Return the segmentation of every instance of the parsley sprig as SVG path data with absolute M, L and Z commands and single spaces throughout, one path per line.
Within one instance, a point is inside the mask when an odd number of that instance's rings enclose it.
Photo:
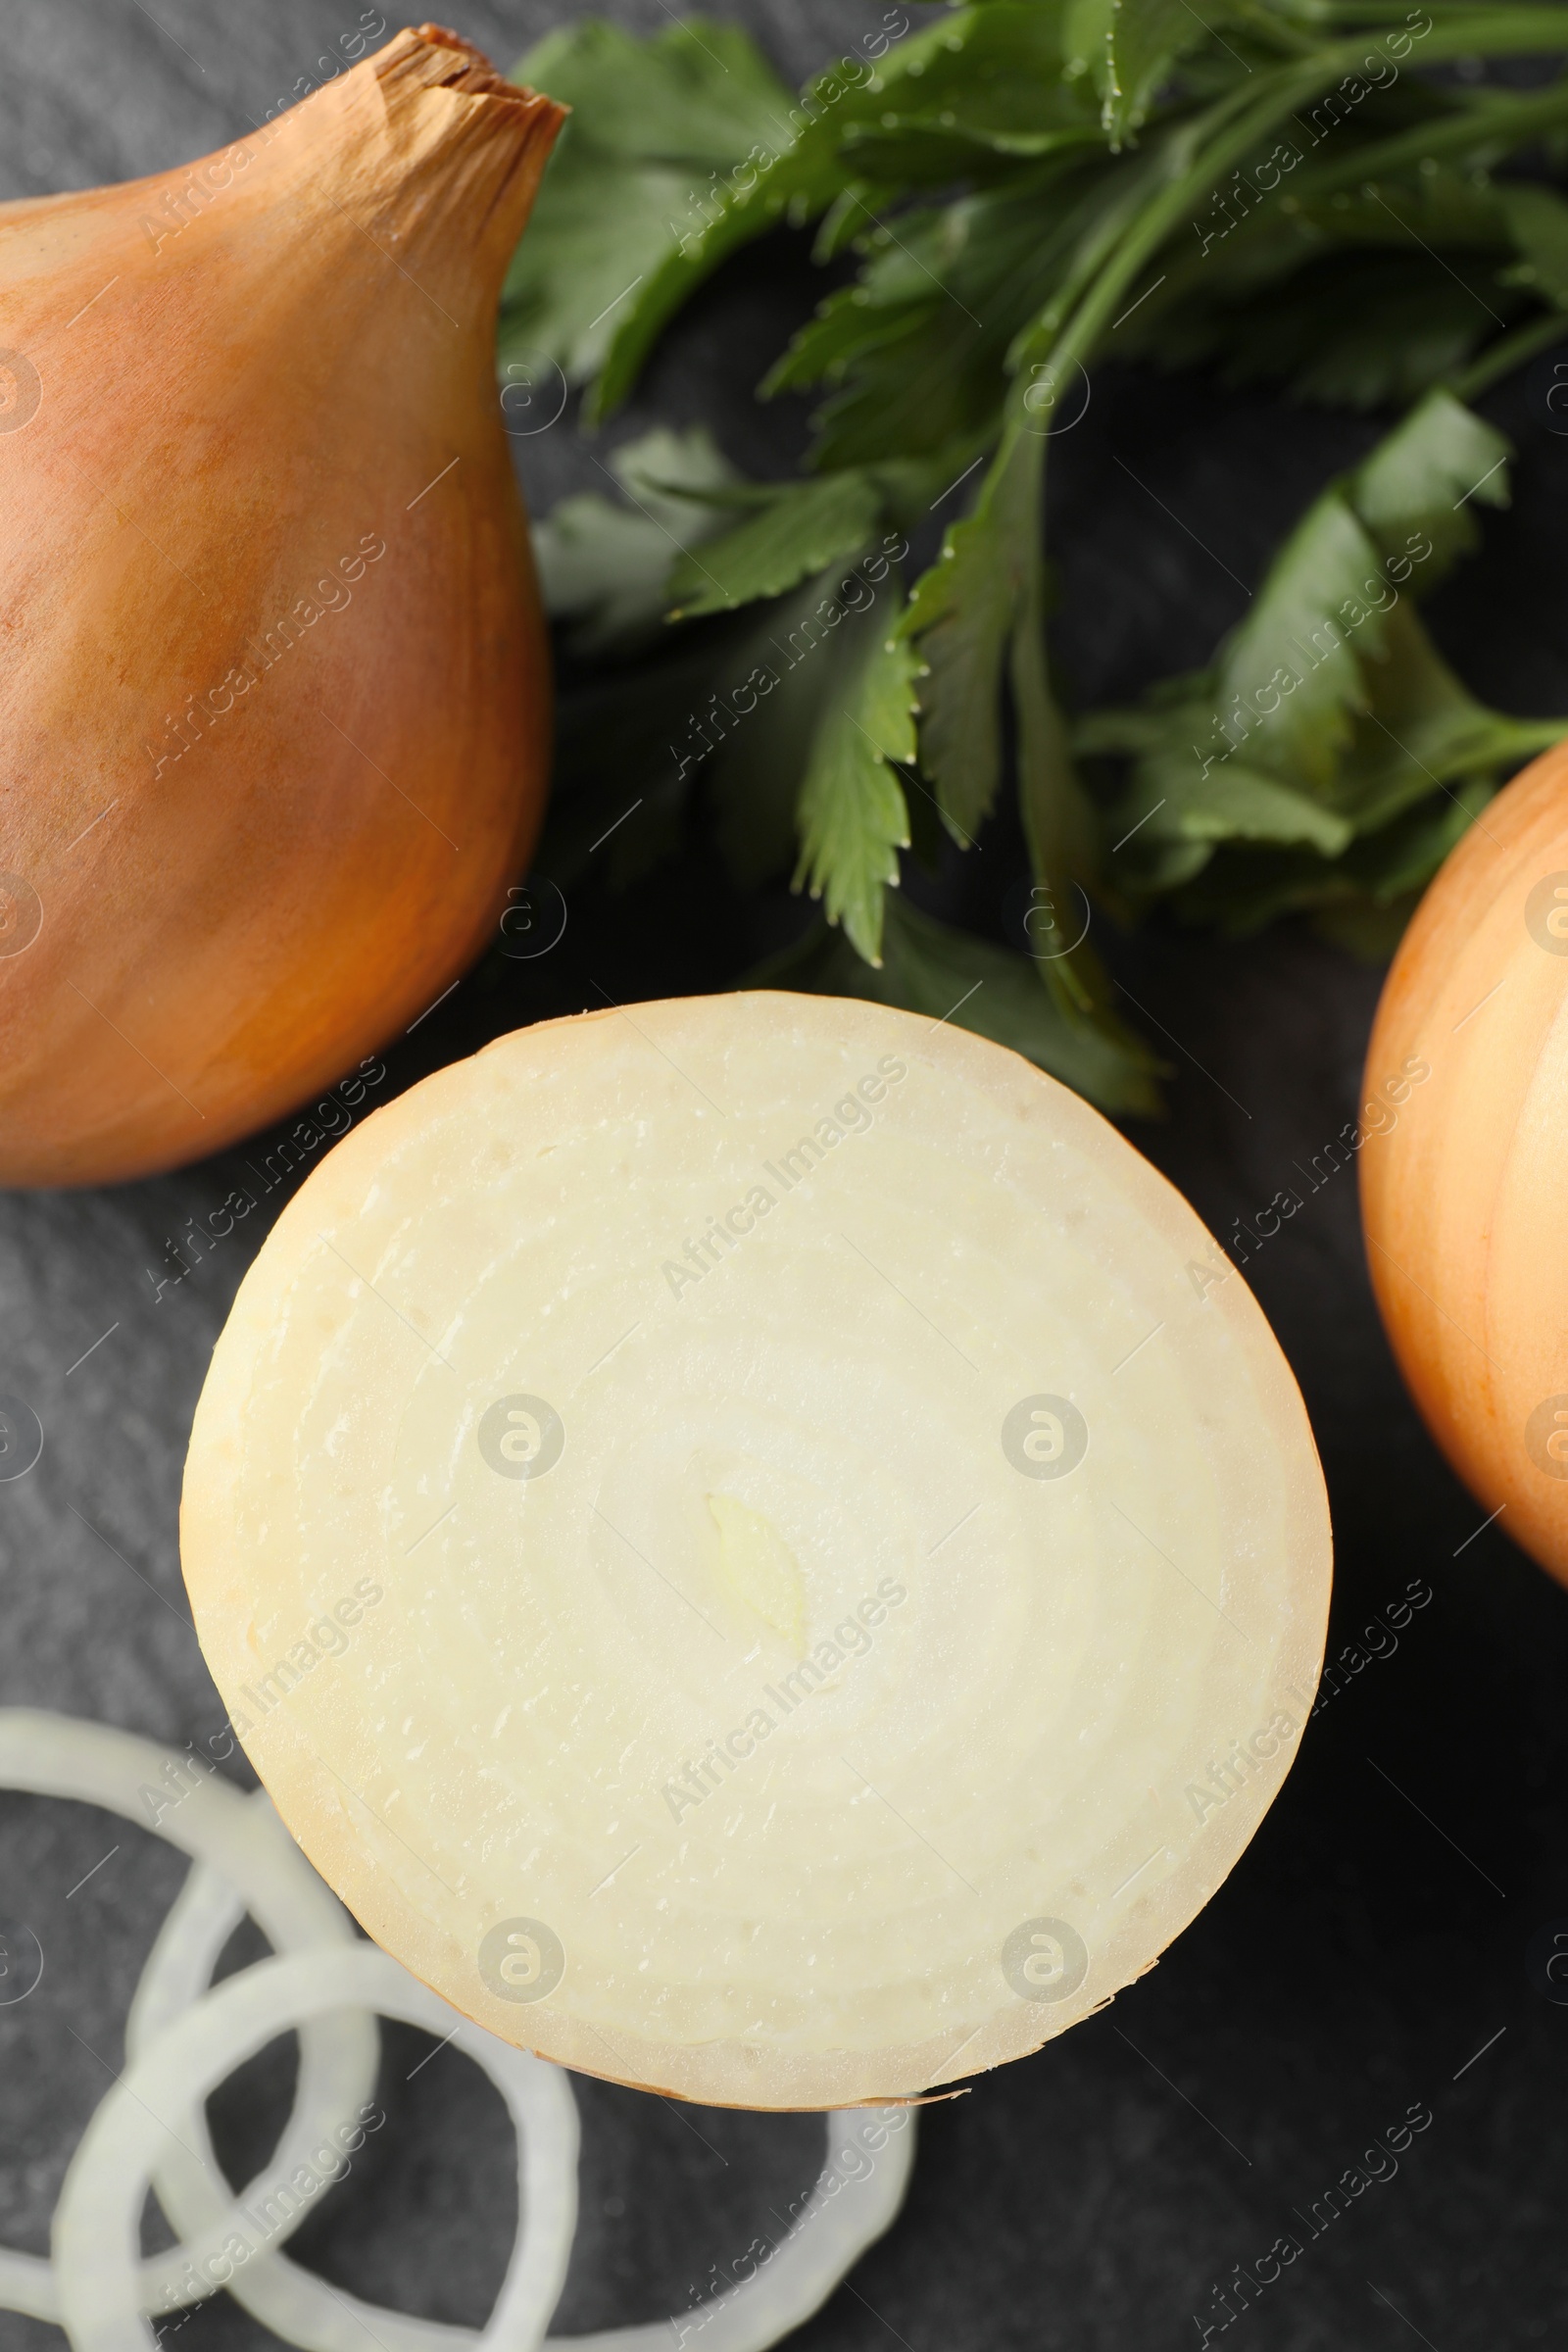
M 1306 908 L 1349 927 L 1403 910 L 1506 773 L 1568 727 L 1495 713 L 1474 699 L 1429 638 L 1416 605 L 1478 537 L 1477 510 L 1506 504 L 1510 447 L 1469 405 L 1493 381 L 1568 335 L 1568 204 L 1553 182 L 1568 152 L 1568 10 L 1489 0 L 972 0 L 910 29 L 903 11 L 794 96 L 738 29 L 693 21 L 642 41 L 597 22 L 552 33 L 515 70 L 574 108 L 507 286 L 500 363 L 546 351 L 582 387 L 590 426 L 623 404 L 664 328 L 721 263 L 782 223 L 816 224 L 816 257 L 855 261 L 760 387 L 819 395 L 807 468 L 789 480 L 742 483 L 702 434 L 660 434 L 616 457 L 625 500 L 571 499 L 539 531 L 548 589 L 599 655 L 636 659 L 596 700 L 592 734 L 568 736 L 553 855 L 568 860 L 595 821 L 592 773 L 641 760 L 656 822 L 637 857 L 673 842 L 694 791 L 743 882 L 785 870 L 821 900 L 825 920 L 768 973 L 778 983 L 874 995 L 954 1017 L 1018 1047 L 1111 1111 L 1156 1107 L 1158 1061 L 1123 1023 L 1077 906 L 1128 919 L 1157 901 L 1235 932 Z M 1047 657 L 1052 585 L 1041 514 L 1051 444 L 1095 367 L 1113 357 L 1217 373 L 1392 416 L 1371 454 L 1316 497 L 1278 550 L 1246 613 L 1203 670 L 1160 682 L 1137 708 L 1067 718 Z M 901 852 L 973 843 L 1010 779 L 1033 871 L 1030 958 L 932 921 L 897 891 Z M 949 489 L 958 513 L 927 569 L 901 581 L 906 533 Z M 725 722 L 765 696 L 769 717 L 738 752 Z M 1477 74 L 1476 61 L 1532 60 L 1523 89 Z M 853 629 L 857 580 L 878 609 L 875 626 Z

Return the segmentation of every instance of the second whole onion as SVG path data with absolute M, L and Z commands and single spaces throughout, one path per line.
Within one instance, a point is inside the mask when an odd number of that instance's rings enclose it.
M 1568 1585 L 1568 1191 L 1563 1149 L 1568 1130 L 1568 745 L 1541 756 L 1493 802 L 1451 854 L 1414 916 L 1387 979 L 1368 1054 L 1366 1094 L 1370 1097 L 1412 1056 L 1431 1072 L 1396 1120 L 1360 1153 L 1362 1210 L 1372 1283 L 1399 1365 L 1434 1437 L 1501 1531 Z

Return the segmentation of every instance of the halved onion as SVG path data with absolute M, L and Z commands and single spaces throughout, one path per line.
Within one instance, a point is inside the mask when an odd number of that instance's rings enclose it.
M 1326 1496 L 1298 1391 L 1249 1291 L 1179 1196 L 1095 1111 L 1012 1054 L 949 1025 L 846 1001 L 755 994 L 622 1008 L 522 1031 L 429 1079 L 349 1135 L 287 1206 L 241 1289 L 199 1403 L 185 1481 L 181 1544 L 200 1636 L 238 1734 L 298 1840 L 375 1938 L 456 2007 L 509 2039 L 589 2072 L 720 2105 L 825 2107 L 905 2097 L 1030 2051 L 1143 1973 L 1226 1876 L 1281 1784 L 1316 1686 L 1330 1583 Z

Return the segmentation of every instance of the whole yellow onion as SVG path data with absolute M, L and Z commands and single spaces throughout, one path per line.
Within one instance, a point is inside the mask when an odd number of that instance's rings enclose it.
M 533 842 L 549 769 L 549 652 L 493 377 L 498 290 L 563 111 L 500 78 L 467 43 L 429 25 L 408 31 L 303 104 L 210 158 L 145 181 L 0 207 L 0 1184 L 114 1182 L 202 1155 L 285 1112 L 432 1003 L 478 950 Z
M 1366 1063 L 1365 1100 L 1385 1131 L 1368 1136 L 1360 1155 L 1363 1220 L 1373 1286 L 1398 1361 L 1426 1421 L 1454 1467 L 1514 1542 L 1568 1584 L 1568 745 L 1536 760 L 1484 812 L 1446 862 L 1411 922 L 1386 982 Z M 1405 1065 L 1429 1065 L 1431 1075 L 1410 1088 Z

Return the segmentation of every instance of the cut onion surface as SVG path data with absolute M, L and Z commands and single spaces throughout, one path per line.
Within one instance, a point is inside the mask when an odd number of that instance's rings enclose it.
M 197 1410 L 182 1502 L 183 1564 L 203 1645 L 242 1740 L 294 1837 L 374 1937 L 456 2007 L 506 2038 L 587 2072 L 718 2105 L 819 2108 L 903 2098 L 1029 2052 L 1144 1973 L 1218 1886 L 1253 1834 L 1293 1756 L 1321 1664 L 1331 1555 L 1324 1487 L 1299 1394 L 1251 1294 L 1180 1196 L 1095 1111 L 1015 1055 L 953 1026 L 856 1002 L 757 993 L 618 1008 L 520 1031 L 426 1080 L 345 1138 L 287 1205 L 240 1290 Z

